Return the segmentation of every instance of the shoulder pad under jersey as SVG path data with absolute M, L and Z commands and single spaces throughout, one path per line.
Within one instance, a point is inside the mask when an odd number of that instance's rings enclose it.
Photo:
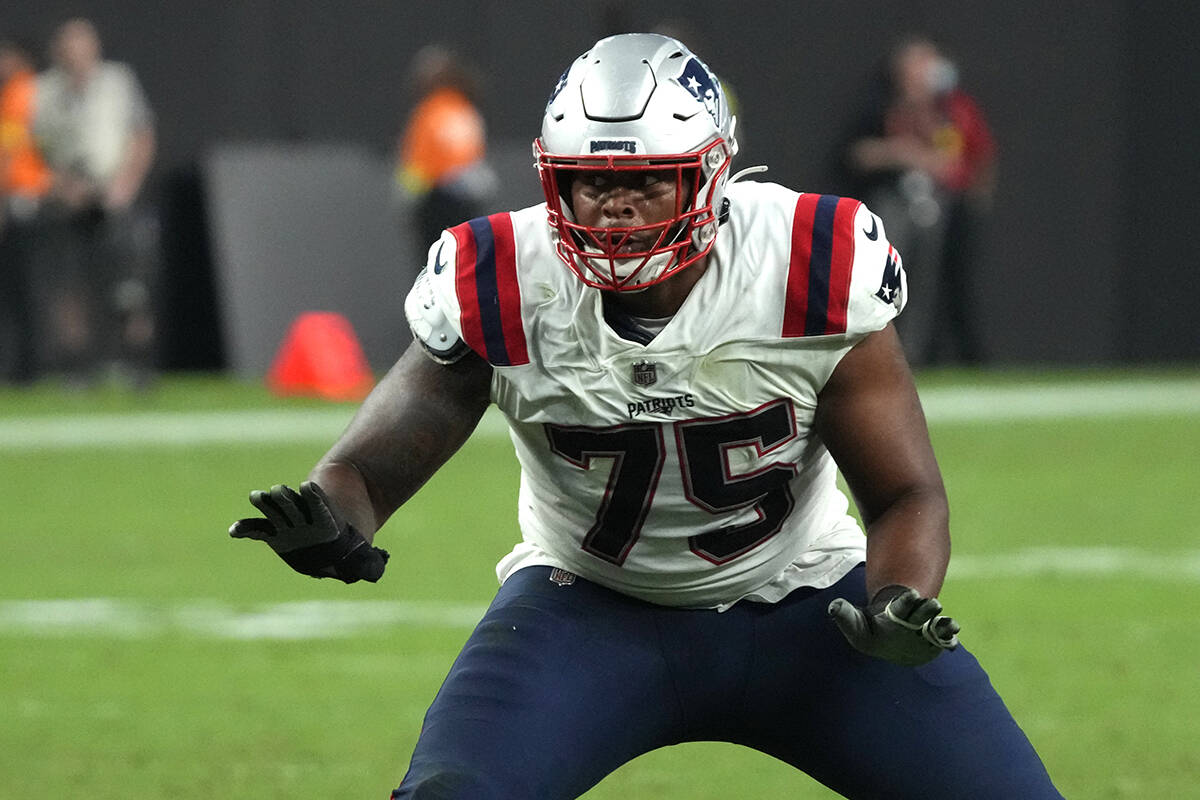
M 455 246 L 454 237 L 445 231 L 441 238 L 431 246 L 427 263 L 420 272 L 405 301 L 405 313 L 414 337 L 434 360 L 443 364 L 455 363 L 467 354 L 469 349 L 440 295 L 446 287 L 438 284 L 448 284 L 453 296 L 453 261 Z

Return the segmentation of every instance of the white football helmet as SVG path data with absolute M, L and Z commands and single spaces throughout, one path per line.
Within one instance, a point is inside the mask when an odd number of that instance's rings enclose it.
M 719 80 L 702 61 L 677 40 L 656 34 L 622 34 L 603 39 L 574 61 L 560 78 L 547 105 L 540 138 L 534 141 L 534 152 L 547 203 L 548 218 L 558 256 L 588 285 L 607 290 L 637 291 L 659 282 L 704 257 L 712 247 L 717 231 L 731 159 L 736 154 L 735 125 Z M 676 175 L 676 215 L 663 223 L 633 227 L 597 227 L 578 224 L 571 207 L 571 183 L 579 171 L 643 171 Z M 634 253 L 620 250 L 633 241 L 652 242 L 647 248 Z

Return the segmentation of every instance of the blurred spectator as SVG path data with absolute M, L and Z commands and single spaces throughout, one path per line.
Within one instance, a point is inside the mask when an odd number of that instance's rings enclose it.
M 42 213 L 43 248 L 39 258 L 50 286 L 49 312 L 51 361 L 77 381 L 90 381 L 105 363 L 115 364 L 139 385 L 149 378 L 155 337 L 151 297 L 151 238 L 154 228 L 133 206 L 153 161 L 156 144 L 152 113 L 137 78 L 128 65 L 102 60 L 99 35 L 90 21 L 74 18 L 57 29 L 51 47 L 54 66 L 38 77 L 34 129 L 36 141 L 53 174 L 53 183 Z
M 0 280 L 4 284 L 0 296 L 0 379 L 25 384 L 33 380 L 36 370 L 36 342 L 30 269 L 33 228 L 40 200 L 49 188 L 50 175 L 32 142 L 31 128 L 36 72 L 31 48 L 18 39 L 0 40 Z
M 994 183 L 995 145 L 978 104 L 959 87 L 957 69 L 929 39 L 917 38 L 903 42 L 892 53 L 879 97 L 849 143 L 846 161 L 858 184 L 853 191 L 883 219 L 888 237 L 904 258 L 912 300 L 898 325 L 911 361 L 919 365 L 951 361 L 974 364 L 985 359 L 977 323 L 973 281 L 981 224 L 990 206 Z
M 412 228 L 416 238 L 418 265 L 424 265 L 427 248 L 440 237 L 442 230 L 485 213 L 496 190 L 496 176 L 486 160 L 486 136 L 484 120 L 476 106 L 477 82 L 471 70 L 452 52 L 438 45 L 429 45 L 418 51 L 411 68 L 410 81 L 418 101 L 397 143 L 396 181 L 412 211 Z

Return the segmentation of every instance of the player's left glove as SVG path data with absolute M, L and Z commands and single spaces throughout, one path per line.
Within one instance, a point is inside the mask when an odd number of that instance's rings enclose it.
M 865 608 L 861 608 L 842 598 L 833 599 L 827 611 L 852 646 L 865 654 L 906 666 L 917 666 L 928 662 L 946 650 L 953 650 L 958 644 L 959 623 L 941 614 L 942 606 L 936 598 L 924 598 L 914 589 L 899 585 L 892 585 L 879 590 Z
M 299 493 L 284 485 L 275 485 L 269 492 L 252 491 L 249 500 L 266 517 L 241 519 L 231 525 L 229 532 L 232 537 L 255 539 L 266 542 L 286 563 L 298 572 L 317 578 L 333 577 L 348 583 L 364 580 L 375 582 L 382 576 L 389 554 L 383 549 L 372 547 L 352 525 L 338 518 L 323 491 L 317 484 L 308 481 L 301 483 Z

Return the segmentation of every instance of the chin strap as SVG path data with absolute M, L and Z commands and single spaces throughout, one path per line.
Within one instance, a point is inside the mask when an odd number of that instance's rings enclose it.
M 736 173 L 729 179 L 728 184 L 732 184 L 751 174 L 758 173 L 762 173 L 768 171 L 768 166 L 764 165 L 757 165 L 742 169 Z
M 752 174 L 768 172 L 768 167 L 765 165 L 756 165 L 741 170 L 736 173 L 728 180 L 727 185 L 730 185 Z M 717 216 L 718 226 L 723 224 L 728 220 L 730 204 L 730 200 L 726 197 L 722 199 L 721 207 Z

